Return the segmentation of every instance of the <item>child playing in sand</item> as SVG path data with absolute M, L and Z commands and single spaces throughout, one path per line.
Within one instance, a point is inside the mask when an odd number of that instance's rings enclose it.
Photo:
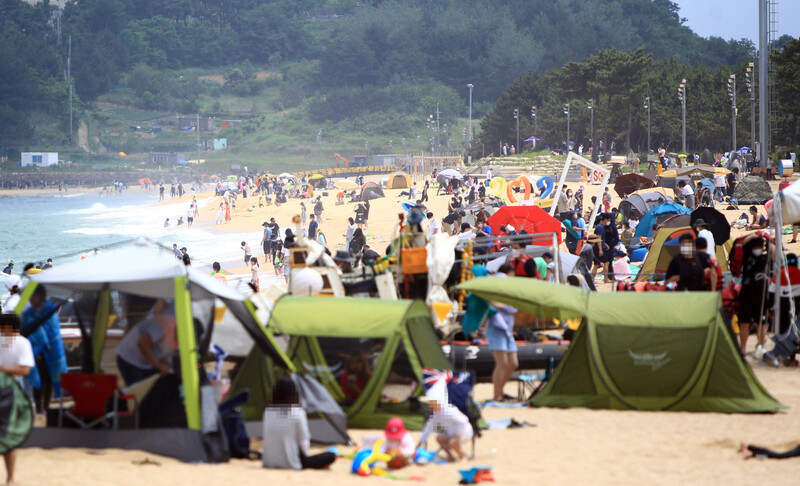
M 453 462 L 457 460 L 462 461 L 466 459 L 466 455 L 462 449 L 462 444 L 471 440 L 473 433 L 472 428 L 467 417 L 447 401 L 447 392 L 444 385 L 434 385 L 428 392 L 426 396 L 421 398 L 421 402 L 427 402 L 431 412 L 431 416 L 425 424 L 418 446 L 421 447 L 425 445 L 430 434 L 436 430 L 437 441 L 448 457 L 448 461 Z
M 389 467 L 393 469 L 397 469 L 408 465 L 413 459 L 416 452 L 416 447 L 413 438 L 406 428 L 403 421 L 400 417 L 394 417 L 388 420 L 384 433 L 386 441 L 382 446 L 382 452 L 389 454 L 392 458 L 389 462 Z

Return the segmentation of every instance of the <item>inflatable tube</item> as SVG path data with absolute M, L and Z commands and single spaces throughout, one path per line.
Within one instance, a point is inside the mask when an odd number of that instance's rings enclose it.
M 494 358 L 486 340 L 475 343 L 464 341 L 457 341 L 452 343 L 441 341 L 442 348 L 445 354 L 454 364 L 456 369 L 463 369 L 474 371 L 479 382 L 490 382 L 494 366 Z M 516 344 L 520 370 L 529 369 L 542 369 L 546 367 L 552 356 L 556 364 L 561 360 L 569 345 L 569 341 L 544 341 L 534 342 L 517 340 Z M 452 351 L 455 356 L 450 356 Z

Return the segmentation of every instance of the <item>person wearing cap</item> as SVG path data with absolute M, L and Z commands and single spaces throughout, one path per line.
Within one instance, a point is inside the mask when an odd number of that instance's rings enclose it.
M 425 446 L 430 435 L 435 431 L 438 444 L 445 452 L 450 463 L 459 460 L 465 460 L 467 456 L 462 448 L 462 444 L 472 439 L 473 431 L 469 419 L 456 407 L 448 402 L 446 386 L 442 384 L 436 384 L 426 392 L 426 396 L 420 398 L 420 402 L 427 403 L 431 413 L 423 428 L 418 447 Z
M 413 438 L 406 428 L 403 421 L 400 417 L 393 417 L 387 421 L 384 431 L 384 437 L 386 442 L 381 446 L 381 452 L 388 454 L 391 458 L 388 464 L 390 468 L 397 469 L 408 465 L 413 459 L 416 453 L 416 445 Z
M 704 239 L 706 242 L 705 252 L 707 253 L 710 258 L 716 258 L 715 251 L 715 241 L 713 233 L 708 229 L 708 225 L 702 218 L 698 218 L 694 224 L 694 228 L 697 233 L 697 239 Z

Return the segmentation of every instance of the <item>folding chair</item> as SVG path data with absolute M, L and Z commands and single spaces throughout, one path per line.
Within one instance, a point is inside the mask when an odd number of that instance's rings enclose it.
M 118 429 L 118 417 L 122 415 L 129 416 L 134 414 L 135 427 L 138 428 L 137 400 L 135 395 L 118 393 L 117 376 L 112 374 L 61 374 L 62 388 L 71 394 L 74 405 L 71 409 L 64 409 L 64 397 L 61 398 L 59 408 L 58 426 L 62 428 L 64 415 L 76 423 L 83 429 L 90 429 L 100 424 L 109 425 L 114 429 Z M 119 410 L 119 400 L 134 400 L 134 411 Z M 105 409 L 110 398 L 113 403 L 111 410 Z
M 426 391 L 439 382 L 444 381 L 447 387 L 448 402 L 457 408 L 468 418 L 473 430 L 470 459 L 475 458 L 476 441 L 482 434 L 479 424 L 481 418 L 480 411 L 473 399 L 472 395 L 476 380 L 474 371 L 447 371 L 428 369 L 423 369 L 423 388 Z

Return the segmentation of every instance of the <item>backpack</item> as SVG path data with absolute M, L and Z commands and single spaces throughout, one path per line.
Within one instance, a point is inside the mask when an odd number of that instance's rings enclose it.
M 532 259 L 529 255 L 524 255 L 524 254 L 514 260 L 513 263 L 516 276 L 521 277 L 528 277 L 540 279 L 540 277 L 537 270 L 535 270 L 535 275 L 529 276 L 526 272 L 525 266 L 527 262 Z
M 744 253 L 744 239 L 750 235 L 745 235 L 738 238 L 734 241 L 729 254 L 729 259 L 728 263 L 729 269 L 734 277 L 741 277 L 742 268 Z M 769 242 L 773 241 L 772 237 L 767 233 L 763 231 L 757 231 L 755 234 L 765 238 Z

